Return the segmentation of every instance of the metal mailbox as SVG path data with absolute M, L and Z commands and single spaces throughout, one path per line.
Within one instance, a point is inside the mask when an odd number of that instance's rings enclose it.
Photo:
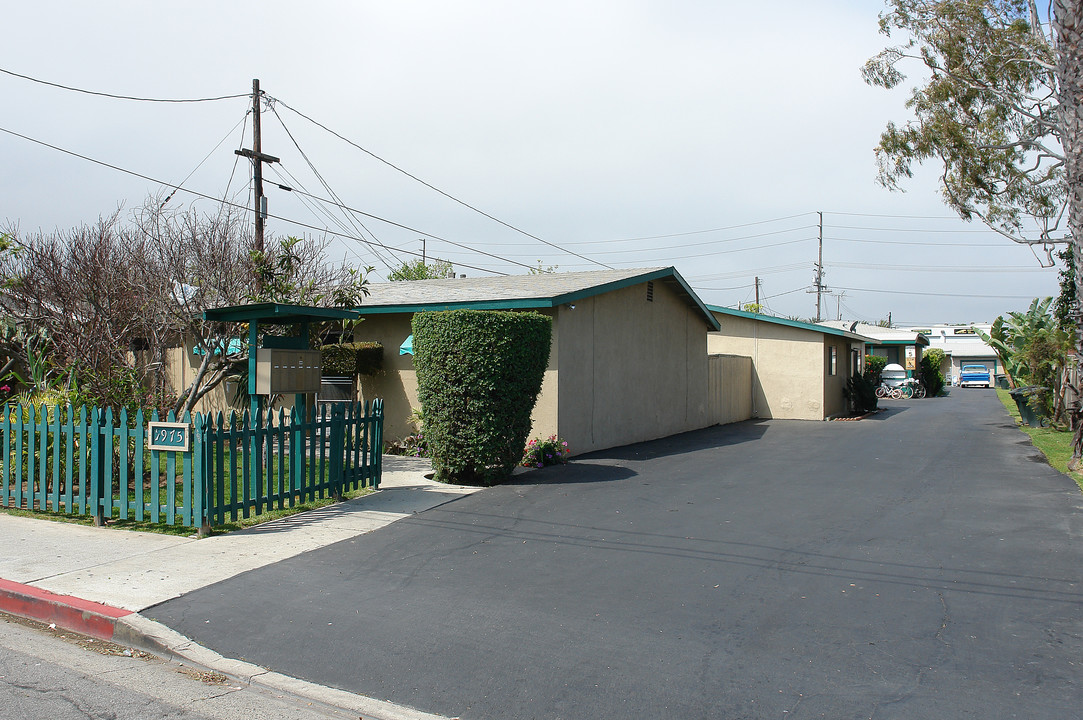
M 262 348 L 257 350 L 256 375 L 256 395 L 319 393 L 321 384 L 321 354 L 319 350 L 309 350 Z

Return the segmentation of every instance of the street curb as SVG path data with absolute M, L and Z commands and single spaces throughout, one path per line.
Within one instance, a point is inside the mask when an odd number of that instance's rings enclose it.
M 0 611 L 23 617 L 57 625 L 62 628 L 103 640 L 114 640 L 118 620 L 134 614 L 130 611 L 70 596 L 56 594 L 36 587 L 7 580 L 0 578 Z
M 364 720 L 449 720 L 444 716 L 435 715 L 392 703 L 290 677 L 247 662 L 226 657 L 197 643 L 162 624 L 135 612 L 118 619 L 115 638 L 124 638 L 127 643 L 162 656 L 174 662 L 181 662 L 219 673 L 247 686 L 293 696 L 305 700 L 356 713 Z
M 60 595 L 32 586 L 0 579 L 0 612 L 53 624 L 67 630 L 147 651 L 168 660 L 219 673 L 254 689 L 289 695 L 307 701 L 358 714 L 364 720 L 448 720 L 448 718 L 287 676 L 244 661 L 224 657 L 165 626 L 135 612 L 81 599 L 73 596 Z

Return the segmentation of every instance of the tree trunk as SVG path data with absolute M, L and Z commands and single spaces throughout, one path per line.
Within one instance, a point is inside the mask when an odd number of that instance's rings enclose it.
M 1071 245 L 1073 258 L 1077 270 L 1075 274 L 1076 301 L 1075 316 L 1077 352 L 1083 352 L 1083 311 L 1079 305 L 1083 295 L 1083 155 L 1083 49 L 1083 4 L 1077 0 L 1055 0 L 1053 25 L 1056 42 L 1060 138 L 1066 161 L 1065 166 L 1068 189 L 1068 224 L 1072 238 Z M 1079 469 L 1083 461 L 1083 410 L 1078 399 L 1071 408 L 1073 431 L 1073 456 L 1069 464 L 1070 469 Z

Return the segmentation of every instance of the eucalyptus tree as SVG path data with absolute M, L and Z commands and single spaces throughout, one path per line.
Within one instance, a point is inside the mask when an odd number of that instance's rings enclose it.
M 880 184 L 898 190 L 912 174 L 914 165 L 929 161 L 941 163 L 940 187 L 944 202 L 966 220 L 977 219 L 1012 241 L 1027 244 L 1044 253 L 1051 265 L 1057 245 L 1070 245 L 1076 269 L 1080 267 L 1083 230 L 1083 53 L 1079 0 L 1053 0 L 1041 7 L 1035 0 L 890 0 L 880 18 L 880 32 L 901 40 L 870 59 L 861 71 L 867 83 L 890 89 L 903 85 L 912 66 L 924 79 L 912 90 L 906 106 L 914 116 L 902 125 L 888 124 L 876 149 Z M 1083 446 L 1083 414 L 1077 406 L 1072 413 L 1076 433 L 1073 463 L 1078 464 Z M 1072 315 L 1079 343 L 1083 319 L 1077 303 Z M 1081 279 L 1076 274 L 1076 297 L 1083 297 Z

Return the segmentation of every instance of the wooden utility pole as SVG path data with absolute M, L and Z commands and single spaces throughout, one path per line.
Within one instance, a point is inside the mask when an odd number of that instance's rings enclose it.
M 816 285 L 817 303 L 816 322 L 822 321 L 822 314 L 821 307 L 822 303 L 823 283 L 823 261 L 822 257 L 823 247 L 823 233 L 822 212 L 818 212 L 818 216 L 819 220 L 818 225 L 819 229 L 818 236 L 818 260 L 816 266 Z
M 261 108 L 260 104 L 261 94 L 259 80 L 253 78 L 252 85 L 253 109 L 253 146 L 251 150 L 246 149 L 236 150 L 235 154 L 249 158 L 253 163 L 254 206 L 255 220 L 254 250 L 262 253 L 264 249 L 264 222 L 267 216 L 267 203 L 263 191 L 262 164 L 280 162 L 279 158 L 262 153 L 261 136 Z

